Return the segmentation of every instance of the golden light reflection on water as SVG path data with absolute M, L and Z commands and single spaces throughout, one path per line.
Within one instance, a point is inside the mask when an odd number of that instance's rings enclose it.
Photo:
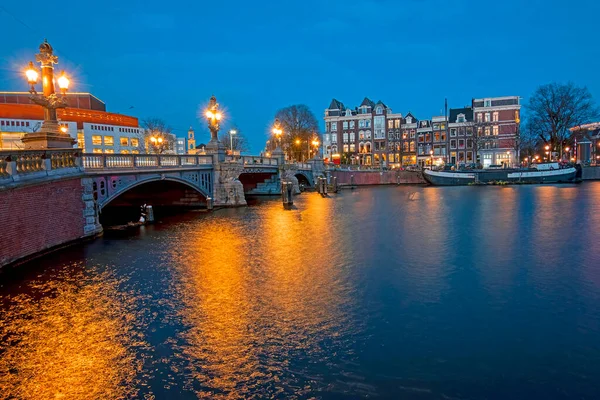
M 291 388 L 289 364 L 294 354 L 314 354 L 320 351 L 319 342 L 336 337 L 341 331 L 338 326 L 344 322 L 339 310 L 345 297 L 340 291 L 339 272 L 324 259 L 305 258 L 307 254 L 323 253 L 331 243 L 327 240 L 306 240 L 316 232 L 324 232 L 327 227 L 327 216 L 331 207 L 307 197 L 308 205 L 302 210 L 284 210 L 279 203 L 266 205 L 256 212 L 258 224 L 239 224 L 241 216 L 226 218 L 210 218 L 195 227 L 197 233 L 185 232 L 194 239 L 177 266 L 179 272 L 172 289 L 178 293 L 183 306 L 181 314 L 183 322 L 188 328 L 181 334 L 182 343 L 179 348 L 188 377 L 185 388 L 196 392 L 198 398 L 243 398 L 249 396 L 301 395 L 305 388 Z
M 0 345 L 0 399 L 116 399 L 129 398 L 136 395 L 137 374 L 141 369 L 141 362 L 136 357 L 135 349 L 145 345 L 138 333 L 133 330 L 135 314 L 127 311 L 133 309 L 132 297 L 118 291 L 119 282 L 105 273 L 89 279 L 81 273 L 43 283 L 32 284 L 33 294 L 20 294 L 8 299 L 10 303 L 1 319 L 0 335 L 3 339 Z

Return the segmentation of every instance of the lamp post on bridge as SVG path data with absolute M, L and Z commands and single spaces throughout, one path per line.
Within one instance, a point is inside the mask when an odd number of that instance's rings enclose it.
M 222 118 L 222 114 L 219 110 L 219 105 L 216 100 L 216 98 L 213 94 L 210 99 L 205 115 L 208 121 L 208 127 L 211 134 L 211 138 L 209 142 L 206 146 L 207 153 L 212 154 L 215 162 L 223 162 L 225 159 L 225 147 L 218 139 L 218 134 L 220 127 L 220 122 Z
M 280 165 L 283 165 L 284 160 L 285 156 L 281 146 L 281 139 L 283 132 L 280 122 L 278 118 L 276 118 L 273 125 L 272 132 L 276 138 L 276 147 L 272 154 L 276 158 L 277 158 Z
M 70 82 L 63 70 L 57 81 L 60 90 L 60 94 L 56 95 L 54 80 L 54 64 L 58 64 L 58 57 L 54 55 L 52 46 L 45 40 L 39 47 L 40 53 L 36 55 L 36 62 L 41 63 L 42 93 L 38 93 L 35 87 L 37 83 L 39 75 L 38 71 L 32 62 L 30 62 L 25 72 L 30 87 L 29 91 L 31 101 L 43 107 L 44 111 L 44 120 L 39 131 L 26 134 L 22 139 L 26 149 L 35 149 L 72 148 L 76 141 L 63 129 L 59 126 L 56 109 L 67 107 L 66 93 Z

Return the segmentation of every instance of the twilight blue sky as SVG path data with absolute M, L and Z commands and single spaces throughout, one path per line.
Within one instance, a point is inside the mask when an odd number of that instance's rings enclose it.
M 100 2 L 61 0 L 46 12 L 43 1 L 0 1 L 0 23 L 3 33 L 0 43 L 0 90 L 27 90 L 20 70 L 34 55 L 40 42 L 47 36 L 60 58 L 59 69 L 65 68 L 74 78 L 73 91 L 89 91 L 106 102 L 108 111 L 125 113 L 139 117 L 162 117 L 182 136 L 190 125 L 196 129 L 199 142 L 208 140 L 209 133 L 196 114 L 214 92 L 226 112 L 225 130 L 233 123 L 249 137 L 253 152 L 261 151 L 276 109 L 296 103 L 306 103 L 320 120 L 332 96 L 352 107 L 359 105 L 364 96 L 383 101 L 396 112 L 412 111 L 419 119 L 440 113 L 446 96 L 452 108 L 469 104 L 472 97 L 518 95 L 526 99 L 537 85 L 555 81 L 587 85 L 596 99 L 600 99 L 600 56 L 599 35 L 600 2 L 593 0 L 500 0 L 496 1 L 454 0 L 398 0 L 214 1 L 105 0 Z

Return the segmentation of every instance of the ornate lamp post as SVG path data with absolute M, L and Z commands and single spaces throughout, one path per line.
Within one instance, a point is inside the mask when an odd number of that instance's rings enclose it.
M 29 92 L 31 101 L 44 107 L 44 121 L 39 131 L 27 134 L 23 137 L 22 141 L 27 149 L 70 148 L 75 144 L 76 140 L 67 134 L 65 130 L 61 130 L 57 118 L 57 109 L 67 107 L 66 95 L 69 85 L 69 80 L 63 70 L 57 81 L 60 91 L 60 95 L 56 95 L 54 81 L 54 64 L 58 64 L 58 57 L 54 55 L 52 46 L 45 40 L 39 47 L 40 53 L 36 55 L 36 62 L 41 63 L 42 93 L 38 93 L 35 87 L 37 83 L 39 74 L 32 61 L 30 62 L 25 72 L 30 87 Z
M 320 143 L 317 139 L 313 139 L 311 143 L 313 145 L 315 154 L 314 158 L 317 159 L 319 158 L 319 154 L 318 150 Z
M 276 118 L 273 125 L 272 132 L 276 138 L 276 147 L 272 154 L 276 158 L 278 159 L 280 164 L 283 164 L 285 156 L 281 146 L 281 140 L 283 132 L 281 126 L 280 121 Z
M 209 142 L 206 146 L 207 152 L 216 155 L 216 162 L 221 162 L 225 160 L 225 146 L 222 145 L 218 139 L 218 132 L 220 128 L 220 122 L 222 118 L 222 115 L 219 111 L 219 105 L 216 100 L 216 98 L 213 94 L 210 99 L 205 115 L 208 121 L 208 126 L 211 134 L 211 138 Z

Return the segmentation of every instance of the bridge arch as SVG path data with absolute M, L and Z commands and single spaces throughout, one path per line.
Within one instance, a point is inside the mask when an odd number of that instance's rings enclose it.
M 188 189 L 191 189 L 201 195 L 206 202 L 207 197 L 213 197 L 203 189 L 184 179 L 172 176 L 157 176 L 149 178 L 136 180 L 120 186 L 115 188 L 116 190 L 104 196 L 100 194 L 102 182 L 105 186 L 109 184 L 107 181 L 94 181 L 94 195 L 97 200 L 98 198 L 98 207 L 100 211 L 117 199 L 137 188 L 159 182 L 168 182 L 177 183 Z
M 302 184 L 306 187 L 313 187 L 315 186 L 314 181 L 312 174 L 307 173 L 303 171 L 300 171 L 296 172 L 295 176 L 298 180 L 299 185 L 303 185 Z

